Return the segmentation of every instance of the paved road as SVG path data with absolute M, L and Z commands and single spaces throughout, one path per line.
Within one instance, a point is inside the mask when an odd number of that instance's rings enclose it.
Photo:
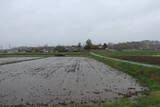
M 115 58 L 108 57 L 97 54 L 93 52 L 91 52 L 89 53 L 95 56 L 102 57 L 102 58 L 111 59 L 116 61 L 125 62 L 132 64 L 144 66 L 149 67 L 159 68 L 160 70 L 160 66 L 148 64 L 141 63 L 137 62 L 124 60 Z

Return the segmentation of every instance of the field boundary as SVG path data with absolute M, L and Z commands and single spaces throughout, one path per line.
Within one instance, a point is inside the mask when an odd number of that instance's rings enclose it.
M 116 61 L 124 62 L 137 65 L 149 67 L 159 68 L 160 70 L 160 66 L 157 65 L 147 64 L 137 62 L 124 60 L 115 58 L 108 57 L 97 54 L 93 52 L 90 52 L 90 54 L 98 57 L 109 59 Z
M 37 58 L 29 59 L 25 60 L 15 61 L 8 62 L 0 63 L 0 66 L 10 64 L 18 63 L 22 62 L 35 60 L 42 59 L 44 58 L 42 56 L 41 58 Z

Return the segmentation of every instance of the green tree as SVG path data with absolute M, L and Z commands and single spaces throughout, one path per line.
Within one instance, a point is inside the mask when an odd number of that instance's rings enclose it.
M 108 47 L 106 43 L 104 43 L 102 47 L 104 49 L 106 49 Z
M 93 45 L 91 40 L 89 38 L 86 42 L 86 43 L 84 48 L 88 50 L 92 49 L 92 47 Z

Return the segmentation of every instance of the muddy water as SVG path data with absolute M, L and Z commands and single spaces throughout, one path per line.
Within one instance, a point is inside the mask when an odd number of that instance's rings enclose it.
M 127 75 L 123 73 L 117 71 L 108 66 L 105 65 L 92 59 L 85 58 L 81 57 L 52 57 L 54 58 L 49 58 L 30 61 L 19 63 L 0 66 L 0 105 L 9 105 L 30 104 L 39 105 L 43 104 L 54 105 L 72 104 L 99 103 L 108 101 L 112 101 L 130 94 L 143 90 L 143 89 L 134 79 Z

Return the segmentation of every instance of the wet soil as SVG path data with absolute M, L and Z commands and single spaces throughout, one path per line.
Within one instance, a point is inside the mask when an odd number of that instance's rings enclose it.
M 145 56 L 110 56 L 113 58 L 123 59 L 126 60 L 140 62 L 144 63 L 153 64 L 160 65 L 160 58 L 159 57 Z
M 43 104 L 51 105 L 55 105 L 78 104 L 90 104 L 107 102 L 116 100 L 120 98 L 130 96 L 138 91 L 142 91 L 144 88 L 137 83 L 133 78 L 127 75 L 101 63 L 91 59 L 80 57 L 51 57 L 49 58 L 41 59 L 12 64 L 0 66 L 0 105 L 27 105 L 31 104 L 36 105 L 45 105 Z

